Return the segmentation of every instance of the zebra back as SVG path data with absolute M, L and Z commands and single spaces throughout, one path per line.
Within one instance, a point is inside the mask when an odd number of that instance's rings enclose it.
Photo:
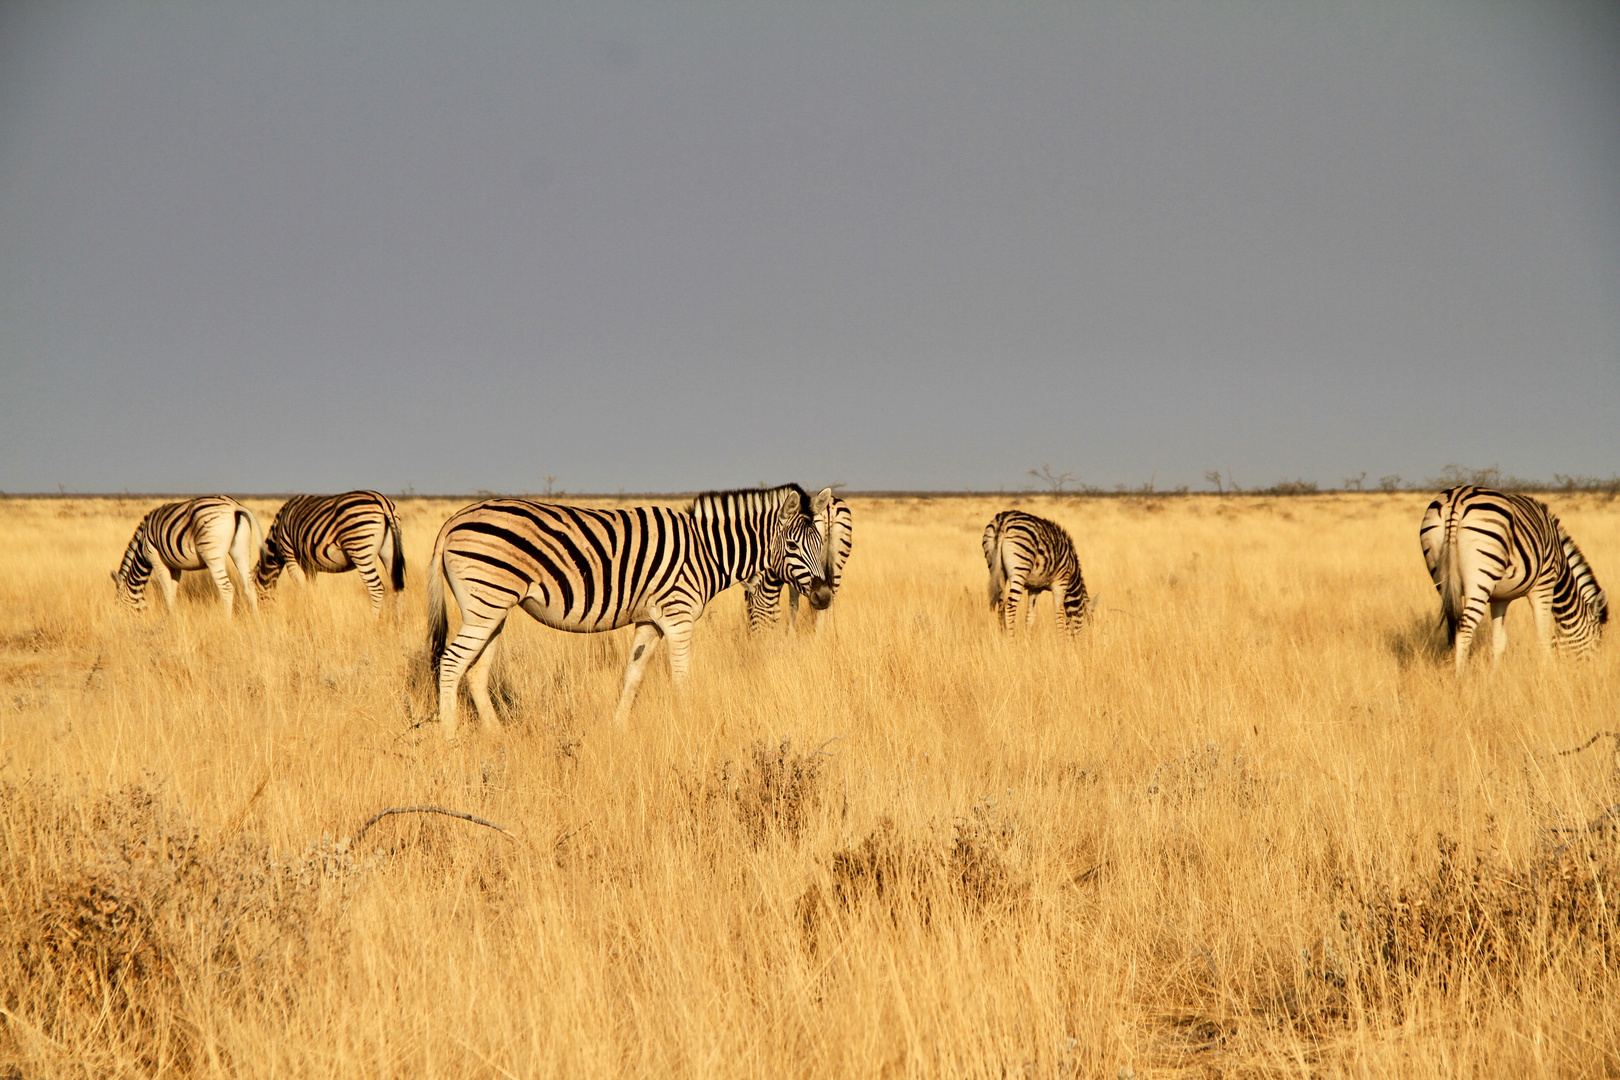
M 273 589 L 284 567 L 295 564 L 305 572 L 340 572 L 358 568 L 369 578 L 371 569 L 360 565 L 384 547 L 384 539 L 391 540 L 392 554 L 388 571 L 395 593 L 403 589 L 405 566 L 396 506 L 387 496 L 372 490 L 357 490 L 330 496 L 294 495 L 279 509 L 261 545 L 254 578 L 261 596 Z M 379 579 L 383 568 L 376 568 Z
M 137 526 L 123 554 L 119 569 L 112 574 L 117 596 L 124 603 L 138 610 L 144 608 L 146 587 L 159 564 L 168 572 L 205 569 L 206 564 L 201 550 L 205 533 L 222 533 L 224 547 L 228 549 L 239 522 L 245 521 L 255 542 L 261 535 L 258 520 L 244 505 L 226 496 L 205 496 L 193 499 L 162 504 L 148 512 Z

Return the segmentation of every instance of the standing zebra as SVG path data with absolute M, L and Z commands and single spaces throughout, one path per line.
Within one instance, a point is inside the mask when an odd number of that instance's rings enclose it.
M 1019 602 L 1028 593 L 1027 624 L 1032 629 L 1035 621 L 1035 594 L 1049 589 L 1053 594 L 1056 623 L 1060 632 L 1078 633 L 1089 608 L 1082 572 L 1069 535 L 1062 527 L 1050 521 L 1021 511 L 1011 510 L 1000 512 L 987 526 L 982 536 L 982 546 L 989 570 L 989 597 L 991 609 L 999 613 L 1006 635 L 1014 635 Z
M 700 494 L 685 511 L 653 506 L 613 510 L 583 508 L 510 499 L 489 499 L 459 510 L 440 528 L 428 572 L 428 654 L 440 691 L 439 715 L 447 740 L 456 734 L 458 684 L 465 671 L 480 719 L 487 730 L 498 726 L 488 692 L 493 643 L 515 605 L 550 627 L 585 634 L 636 625 L 614 721 L 624 722 L 658 638 L 668 637 L 671 678 L 680 683 L 688 675 L 690 636 L 707 603 L 721 591 L 770 567 L 806 594 L 818 610 L 831 602 L 832 590 L 825 578 L 821 542 L 812 520 L 832 497 L 830 488 L 811 498 L 798 486 Z M 448 646 L 447 585 L 462 615 L 460 630 Z
M 226 496 L 211 496 L 164 504 L 150 511 L 141 521 L 127 547 L 119 570 L 111 574 L 118 598 L 134 610 L 144 610 L 147 582 L 156 576 L 169 611 L 173 610 L 176 585 L 183 571 L 207 569 L 223 599 L 228 617 L 232 613 L 234 590 L 227 568 L 227 560 L 235 565 L 250 609 L 257 610 L 250 566 L 252 553 L 262 539 L 262 528 L 253 513 L 242 504 Z
M 848 504 L 834 495 L 814 518 L 815 527 L 822 540 L 824 559 L 823 579 L 829 583 L 834 598 L 840 588 L 843 568 L 852 549 L 852 514 Z M 780 598 L 784 585 L 788 587 L 790 628 L 796 623 L 801 592 L 773 570 L 763 569 L 745 584 L 745 596 L 750 634 L 756 634 L 774 625 L 780 614 Z
M 381 615 L 384 595 L 384 566 L 387 570 L 398 612 L 403 602 L 405 560 L 396 508 L 389 498 L 375 491 L 362 490 L 329 496 L 298 495 L 289 499 L 277 513 L 263 543 L 254 579 L 260 595 L 267 599 L 283 569 L 299 579 L 313 579 L 317 572 L 337 573 L 357 570 L 367 589 L 374 615 Z
M 1420 529 L 1420 541 L 1429 573 L 1441 598 L 1442 619 L 1455 654 L 1455 669 L 1460 676 L 1475 632 L 1488 605 L 1493 623 L 1493 662 L 1499 661 L 1506 648 L 1505 615 L 1510 601 L 1528 596 L 1538 639 L 1545 651 L 1554 646 L 1581 654 L 1596 647 L 1608 617 L 1606 597 L 1586 559 L 1545 504 L 1531 497 L 1464 485 L 1444 491 L 1427 507 Z

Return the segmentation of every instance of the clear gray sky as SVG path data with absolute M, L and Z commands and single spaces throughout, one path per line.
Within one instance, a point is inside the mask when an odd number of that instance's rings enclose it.
M 1249 487 L 1296 475 L 1336 487 L 1347 474 L 1433 476 L 1450 461 L 1535 476 L 1620 473 L 1620 6 L 1556 3 L 1132 3 L 442 4 L 324 2 L 0 4 L 0 491 L 32 491 L 541 490 L 684 490 L 792 480 L 867 488 L 1016 488 L 1043 462 L 1094 484 L 1193 484 L 1218 467 Z

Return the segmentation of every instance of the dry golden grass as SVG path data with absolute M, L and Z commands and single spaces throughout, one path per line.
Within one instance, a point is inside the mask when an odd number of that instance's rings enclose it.
M 107 577 L 146 504 L 112 500 L 0 501 L 0 904 L 0 1075 L 920 1077 L 1611 1075 L 1620 1070 L 1620 818 L 1619 739 L 1560 756 L 1598 731 L 1620 731 L 1620 645 L 1610 641 L 1593 662 L 1543 661 L 1522 610 L 1502 669 L 1478 657 L 1464 685 L 1449 676 L 1416 536 L 1423 495 L 1297 498 L 855 500 L 856 546 L 841 595 L 818 633 L 748 640 L 739 589 L 719 599 L 697 630 L 692 683 L 677 695 L 659 658 L 625 731 L 608 727 L 629 634 L 566 636 L 517 615 L 506 636 L 509 726 L 442 746 L 418 672 L 426 550 L 453 503 L 401 500 L 411 567 L 406 621 L 374 623 L 354 575 L 283 587 L 272 605 L 228 623 L 202 577 L 184 586 L 176 615 L 118 610 Z M 1059 641 L 1046 610 L 1034 638 L 1002 642 L 987 606 L 979 534 L 994 510 L 1016 503 L 1067 525 L 1101 609 L 1079 642 Z M 1579 496 L 1552 500 L 1603 580 L 1620 582 L 1620 503 Z M 516 839 L 451 818 L 399 814 L 348 840 L 376 810 L 430 803 L 501 823 Z

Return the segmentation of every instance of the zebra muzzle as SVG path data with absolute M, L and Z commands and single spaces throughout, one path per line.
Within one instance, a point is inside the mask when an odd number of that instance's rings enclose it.
M 826 580 L 819 578 L 812 578 L 811 588 L 807 595 L 811 607 L 817 610 L 825 610 L 833 600 L 833 591 L 830 585 Z

